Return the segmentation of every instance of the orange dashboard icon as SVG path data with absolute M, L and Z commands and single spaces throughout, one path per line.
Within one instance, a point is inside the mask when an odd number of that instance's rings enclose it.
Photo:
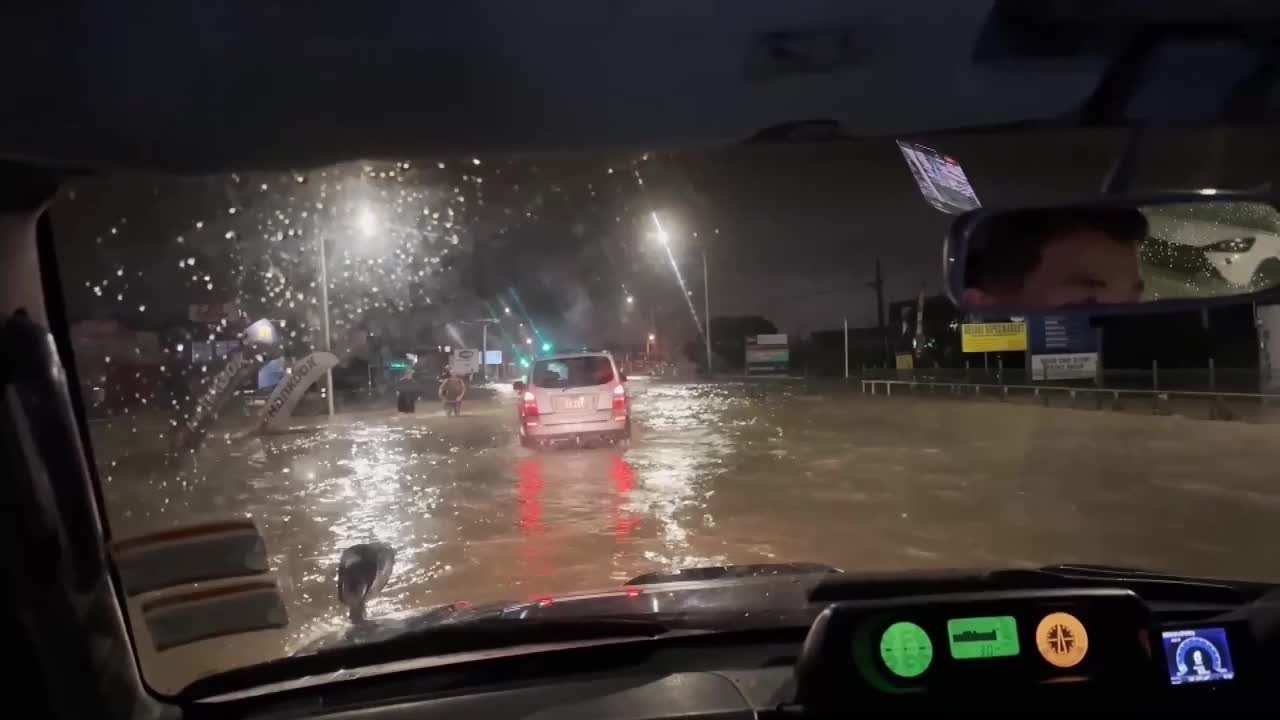
M 1051 664 L 1060 668 L 1072 668 L 1079 664 L 1088 652 L 1088 635 L 1084 624 L 1073 615 L 1063 612 L 1055 612 L 1048 615 L 1040 621 L 1035 632 L 1037 648 L 1042 657 Z

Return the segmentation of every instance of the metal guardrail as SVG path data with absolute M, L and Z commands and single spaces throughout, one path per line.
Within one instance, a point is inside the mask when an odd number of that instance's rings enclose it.
M 1237 392 L 1254 393 L 1268 384 L 1269 377 L 1255 368 L 1164 368 L 1153 365 L 1150 369 L 1104 369 L 1099 377 L 1076 381 L 1051 381 L 1041 377 L 1034 377 L 1024 368 L 967 368 L 865 369 L 857 375 L 864 379 L 915 381 L 952 382 L 971 384 L 1043 385 L 1049 384 L 1110 389 L 1137 389 L 1181 391 Z
M 1112 409 L 1121 410 L 1121 399 L 1138 397 L 1150 400 L 1153 414 L 1169 414 L 1171 399 L 1178 398 L 1208 401 L 1210 419 L 1234 419 L 1238 415 L 1226 404 L 1228 400 L 1244 400 L 1269 408 L 1273 403 L 1280 406 L 1280 394 L 1206 390 L 1171 390 L 1152 388 L 1099 387 L 1064 385 L 981 383 L 941 380 L 935 381 L 864 378 L 860 380 L 862 393 L 876 395 L 881 387 L 886 396 L 891 396 L 895 388 L 913 393 L 926 389 L 935 395 L 940 388 L 954 395 L 992 396 L 1006 401 L 1012 393 L 1027 394 L 1048 406 L 1053 396 L 1066 396 L 1074 406 L 1080 396 L 1091 398 L 1096 409 L 1102 410 L 1105 402 L 1109 397 Z

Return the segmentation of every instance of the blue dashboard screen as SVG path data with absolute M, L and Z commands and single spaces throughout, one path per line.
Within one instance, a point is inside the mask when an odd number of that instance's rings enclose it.
M 1225 629 L 1220 627 L 1205 627 L 1161 632 L 1161 636 L 1171 684 L 1178 685 L 1232 680 L 1235 674 Z

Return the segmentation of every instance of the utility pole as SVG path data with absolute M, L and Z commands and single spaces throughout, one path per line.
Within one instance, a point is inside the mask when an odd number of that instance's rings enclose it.
M 482 382 L 487 382 L 487 329 L 490 324 L 502 322 L 497 318 L 481 318 L 472 320 L 464 320 L 463 323 L 472 324 L 480 324 L 482 328 L 482 334 L 481 363 L 480 376 Z
M 885 318 L 883 291 L 883 280 L 880 260 L 878 257 L 875 262 L 875 276 L 873 281 L 867 285 L 875 291 L 876 301 L 877 326 L 882 348 L 882 358 L 887 368 L 889 354 Z
M 846 316 L 843 320 L 844 356 L 844 376 L 846 380 L 850 378 L 849 355 L 849 344 L 848 321 Z
M 704 305 L 706 354 L 708 379 L 712 378 L 712 351 L 711 328 L 711 319 L 709 301 L 708 268 L 705 247 L 702 252 L 704 283 Z
M 319 216 L 315 215 L 313 220 L 313 224 L 318 244 L 320 289 L 323 326 L 323 342 L 325 351 L 332 352 L 329 302 L 328 293 L 327 258 L 325 240 L 321 228 Z M 331 368 L 326 370 L 326 392 L 328 417 L 332 420 L 334 413 L 334 392 L 332 372 Z

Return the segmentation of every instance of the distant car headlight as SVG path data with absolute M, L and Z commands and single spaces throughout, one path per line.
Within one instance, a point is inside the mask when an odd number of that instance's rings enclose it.
M 1217 242 L 1206 247 L 1206 251 L 1225 253 L 1241 253 L 1249 251 L 1255 243 L 1256 239 L 1252 237 L 1244 237 L 1242 238 L 1234 238 Z

